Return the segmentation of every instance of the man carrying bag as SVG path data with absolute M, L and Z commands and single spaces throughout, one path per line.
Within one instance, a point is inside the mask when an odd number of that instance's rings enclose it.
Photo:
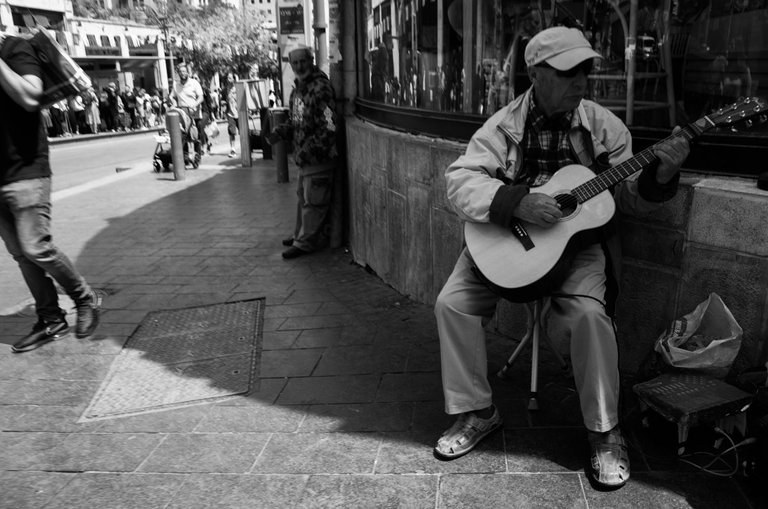
M 32 350 L 48 342 L 62 338 L 69 330 L 64 311 L 59 306 L 54 279 L 74 301 L 77 311 L 76 336 L 82 338 L 92 334 L 99 322 L 99 298 L 67 257 L 53 243 L 50 225 L 51 215 L 51 174 L 47 136 L 40 116 L 41 100 L 44 96 L 43 66 L 34 47 L 29 41 L 0 32 L 0 152 L 0 236 L 19 267 L 35 302 L 38 319 L 31 332 L 12 345 L 12 351 L 17 353 Z

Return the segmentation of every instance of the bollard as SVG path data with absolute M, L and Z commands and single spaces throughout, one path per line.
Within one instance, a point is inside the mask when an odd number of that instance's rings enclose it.
M 183 149 L 183 144 L 181 132 L 181 121 L 179 111 L 169 110 L 166 115 L 166 127 L 169 133 L 171 148 L 173 172 L 175 180 L 185 180 L 185 165 Z
M 260 123 L 260 139 L 262 151 L 262 158 L 265 160 L 272 160 L 272 145 L 267 141 L 268 136 L 271 132 L 271 116 L 269 112 L 269 108 L 261 108 L 259 113 Z
M 276 163 L 277 175 L 277 182 L 282 183 L 289 182 L 288 161 L 288 142 L 282 138 L 272 137 L 275 141 L 272 145 L 272 156 Z M 288 108 L 270 108 L 271 123 L 271 132 L 274 133 L 277 126 L 288 121 Z

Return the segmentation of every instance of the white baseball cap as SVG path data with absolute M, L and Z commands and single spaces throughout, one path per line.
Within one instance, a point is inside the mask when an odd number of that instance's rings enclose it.
M 525 61 L 528 66 L 532 66 L 545 62 L 557 70 L 567 70 L 575 67 L 584 61 L 595 58 L 602 58 L 602 56 L 593 50 L 590 44 L 581 31 L 575 28 L 559 27 L 552 27 L 537 33 L 528 43 L 525 50 Z

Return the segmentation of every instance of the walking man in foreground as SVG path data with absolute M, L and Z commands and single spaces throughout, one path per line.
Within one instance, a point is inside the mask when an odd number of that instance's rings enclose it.
M 67 257 L 53 244 L 51 232 L 51 172 L 47 137 L 41 120 L 39 99 L 43 91 L 41 68 L 32 47 L 26 40 L 0 33 L 0 234 L 9 252 L 18 264 L 24 279 L 35 301 L 38 320 L 30 333 L 12 346 L 13 352 L 23 352 L 35 349 L 48 342 L 62 338 L 69 330 L 64 311 L 59 306 L 54 279 L 74 301 L 77 311 L 76 336 L 82 338 L 92 335 L 99 322 L 99 298 Z

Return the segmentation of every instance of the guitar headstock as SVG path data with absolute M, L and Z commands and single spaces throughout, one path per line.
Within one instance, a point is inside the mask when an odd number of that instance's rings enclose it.
M 768 103 L 763 98 L 755 97 L 747 97 L 727 106 L 723 107 L 699 120 L 695 124 L 702 130 L 710 129 L 714 127 L 731 126 L 738 123 L 743 123 L 748 127 L 753 126 L 753 117 L 758 117 L 758 121 L 762 123 L 768 120 Z

